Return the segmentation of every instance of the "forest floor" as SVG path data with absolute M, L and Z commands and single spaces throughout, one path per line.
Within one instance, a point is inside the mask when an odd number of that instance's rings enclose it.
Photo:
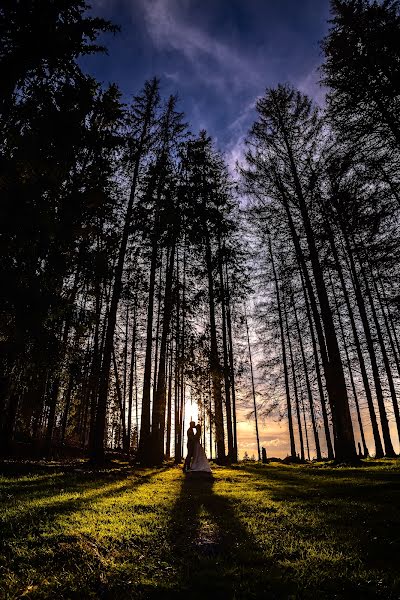
M 244 598 L 293 599 L 314 598 L 394 599 L 400 597 L 400 460 L 370 461 L 358 468 L 334 467 L 322 465 L 285 466 L 281 464 L 244 464 L 231 468 L 214 467 L 214 481 L 188 480 L 179 468 L 135 469 L 121 463 L 103 471 L 92 471 L 85 464 L 36 466 L 0 464 L 0 560 L 0 599 L 99 598 Z

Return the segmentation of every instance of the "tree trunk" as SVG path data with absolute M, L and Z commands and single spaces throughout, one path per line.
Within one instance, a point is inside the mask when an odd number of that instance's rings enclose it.
M 301 405 L 303 416 L 304 427 L 306 442 L 307 453 L 308 461 L 312 460 L 311 459 L 310 456 L 310 452 L 309 439 L 307 425 L 306 414 L 304 402 L 303 391 L 301 387 L 301 381 L 300 384 L 300 391 Z
M 296 452 L 294 434 L 291 404 L 288 371 L 286 348 L 284 334 L 284 324 L 282 312 L 282 308 L 279 289 L 279 285 L 275 266 L 270 237 L 268 235 L 268 241 L 272 267 L 273 271 L 276 294 L 280 330 L 282 353 L 282 359 L 284 370 L 286 401 L 288 417 L 288 421 L 290 445 L 291 457 L 296 459 Z
M 352 331 L 364 386 L 373 434 L 375 447 L 375 453 L 377 458 L 381 458 L 384 454 L 380 435 L 371 391 L 366 367 L 359 337 L 354 317 L 354 313 L 350 301 L 348 292 L 334 239 L 332 230 L 330 225 L 326 218 L 325 226 L 330 242 L 332 252 L 336 265 L 336 269 L 339 279 L 344 297 Z M 376 363 L 374 351 L 372 358 L 370 350 L 372 346 L 372 342 L 368 320 L 366 316 L 362 295 L 358 293 L 356 288 L 354 287 L 356 294 L 356 300 L 364 330 L 371 362 L 379 410 L 385 411 L 384 406 L 379 400 L 379 390 L 381 394 L 381 388 L 379 374 L 373 365 Z
M 237 428 L 236 407 L 236 401 L 235 378 L 234 370 L 233 349 L 231 313 L 231 306 L 227 264 L 225 263 L 226 289 L 227 298 L 226 299 L 226 314 L 227 320 L 228 342 L 229 366 L 229 377 L 231 385 L 232 403 L 232 414 L 233 436 L 233 453 L 232 462 L 236 463 L 238 460 Z
M 400 414 L 392 372 L 381 328 L 377 314 L 374 302 L 364 268 L 362 263 L 360 260 L 360 268 L 364 283 L 365 290 L 368 298 L 376 331 L 385 369 L 391 397 L 396 422 L 398 437 L 400 442 Z
M 374 348 L 372 335 L 367 314 L 362 291 L 360 285 L 352 251 L 347 234 L 342 227 L 343 236 L 347 252 L 355 295 L 359 312 L 363 326 L 368 352 L 372 369 L 380 418 L 383 439 L 385 450 L 385 455 L 389 457 L 395 456 L 390 434 L 389 426 L 387 417 L 379 371 Z
M 315 415 L 314 403 L 313 398 L 307 364 L 303 342 L 297 313 L 295 303 L 292 296 L 292 303 L 298 337 L 299 341 L 306 383 L 307 392 L 310 409 L 313 432 L 315 440 L 317 461 L 322 459 L 319 439 Z
M 223 269 L 221 247 L 220 240 L 218 240 L 219 252 L 218 258 L 219 280 L 220 284 L 221 304 L 222 331 L 223 337 L 223 362 L 224 366 L 223 370 L 224 376 L 226 413 L 227 432 L 228 452 L 228 459 L 230 462 L 234 461 L 234 446 L 232 426 L 231 388 L 230 379 L 230 367 L 228 359 L 227 337 L 226 326 L 226 294 L 223 273 Z
M 169 358 L 168 381 L 167 411 L 166 436 L 166 459 L 170 459 L 171 453 L 171 447 L 172 409 L 172 385 L 173 363 L 173 342 L 171 337 L 169 353 L 170 354 Z
M 286 328 L 286 335 L 288 342 L 289 354 L 291 366 L 293 385 L 294 394 L 298 428 L 301 454 L 300 455 L 301 460 L 304 461 L 305 460 L 304 447 L 303 436 L 301 422 L 300 407 L 297 384 L 295 370 L 292 347 L 289 328 L 288 322 L 287 311 L 285 302 L 283 302 L 283 307 L 284 317 Z
M 317 342 L 315 335 L 314 327 L 307 290 L 304 281 L 304 277 L 300 266 L 299 264 L 300 269 L 299 269 L 306 310 L 312 344 L 315 368 L 318 388 L 323 419 L 327 449 L 327 456 L 329 460 L 334 460 L 334 455 L 330 431 L 326 404 L 319 361 Z
M 157 385 L 157 377 L 158 359 L 159 343 L 160 321 L 161 315 L 162 293 L 162 282 L 163 260 L 163 250 L 161 247 L 160 255 L 160 259 L 159 280 L 158 284 L 157 307 L 157 316 L 155 338 L 154 366 L 153 383 L 153 405 L 155 400 Z
M 61 444 L 64 444 L 66 429 L 68 420 L 68 416 L 71 402 L 71 398 L 73 386 L 73 377 L 71 372 L 69 375 L 66 393 L 65 394 L 65 404 L 61 428 Z
M 126 455 L 127 453 L 127 438 L 126 429 L 125 416 L 123 404 L 123 399 L 121 387 L 119 378 L 118 367 L 116 359 L 114 346 L 112 350 L 112 355 L 114 371 L 115 383 L 117 395 L 118 404 L 120 413 L 120 421 L 122 428 L 122 436 L 123 448 Z
M 161 464 L 164 457 L 165 414 L 166 410 L 166 360 L 167 340 L 169 335 L 173 301 L 172 296 L 172 290 L 174 266 L 175 254 L 175 240 L 173 240 L 170 250 L 169 257 L 167 255 L 167 265 L 164 300 L 164 308 L 162 332 L 160 347 L 158 377 L 156 393 L 153 405 L 152 432 L 152 461 L 156 464 Z
M 139 461 L 144 464 L 149 461 L 151 450 L 151 379 L 152 357 L 153 329 L 153 320 L 154 300 L 155 282 L 157 262 L 158 246 L 156 236 L 156 230 L 154 234 L 150 267 L 149 284 L 147 315 L 147 324 L 146 345 L 143 381 L 142 408 L 141 417 L 140 438 L 138 454 Z M 158 221 L 158 214 L 155 219 Z
M 176 287 L 177 291 L 176 306 L 176 320 L 175 343 L 175 359 L 174 394 L 174 410 L 175 414 L 174 421 L 174 440 L 175 438 L 174 450 L 175 464 L 179 464 L 182 460 L 181 441 L 182 426 L 180 417 L 181 413 L 180 408 L 180 354 L 181 350 L 180 339 L 180 306 L 179 275 L 179 255 L 177 250 L 176 257 L 176 277 L 177 283 Z
M 137 330 L 136 321 L 136 297 L 135 295 L 133 306 L 133 318 L 132 337 L 131 341 L 130 364 L 129 381 L 128 404 L 128 428 L 127 432 L 128 444 L 128 461 L 130 456 L 132 441 L 132 420 L 133 398 L 133 388 L 135 371 L 136 351 L 136 334 Z
M 261 461 L 260 443 L 259 436 L 258 419 L 257 412 L 257 408 L 255 388 L 254 379 L 253 366 L 251 349 L 249 333 L 248 322 L 247 318 L 246 309 L 245 310 L 245 321 L 246 327 L 248 348 L 250 369 L 251 375 L 252 389 L 252 393 L 254 412 L 255 421 L 256 437 L 258 456 L 259 463 Z
M 212 263 L 211 248 L 210 240 L 207 228 L 204 233 L 206 262 L 208 281 L 208 292 L 210 324 L 210 366 L 212 381 L 215 416 L 215 430 L 217 449 L 217 459 L 219 463 L 225 463 L 225 442 L 222 405 L 221 380 L 221 370 L 218 353 L 216 325 L 215 318 L 215 300 Z
M 355 404 L 356 408 L 357 417 L 363 448 L 363 453 L 364 457 L 368 457 L 369 453 L 366 443 L 358 398 L 355 384 L 349 355 L 346 341 L 345 332 L 337 298 L 331 276 L 330 276 L 332 292 L 338 317 L 339 324 L 346 360 L 348 370 Z

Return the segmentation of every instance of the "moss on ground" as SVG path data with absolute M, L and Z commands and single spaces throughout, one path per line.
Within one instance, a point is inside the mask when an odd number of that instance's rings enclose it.
M 294 599 L 313 598 L 398 598 L 400 594 L 400 495 L 399 460 L 366 461 L 358 468 L 333 468 L 324 464 L 294 466 L 246 464 L 230 468 L 214 467 L 214 481 L 186 480 L 179 468 L 141 469 L 133 470 L 122 463 L 102 472 L 94 472 L 84 466 L 76 468 L 32 468 L 22 473 L 19 467 L 0 466 L 0 548 L 0 598 L 119 598 L 144 598 L 193 597 Z

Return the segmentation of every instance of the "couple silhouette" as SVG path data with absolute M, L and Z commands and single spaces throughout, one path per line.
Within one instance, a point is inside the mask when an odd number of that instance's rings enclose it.
M 194 472 L 211 474 L 212 472 L 208 461 L 201 443 L 201 435 L 202 429 L 200 423 L 196 424 L 194 421 L 190 421 L 190 425 L 187 431 L 187 455 L 184 463 L 183 470 L 185 473 Z

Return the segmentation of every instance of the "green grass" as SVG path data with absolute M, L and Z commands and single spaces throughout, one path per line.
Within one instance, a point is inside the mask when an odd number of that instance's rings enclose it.
M 186 480 L 179 468 L 133 470 L 122 464 L 101 472 L 92 472 L 86 468 L 38 468 L 18 473 L 0 465 L 0 544 L 0 598 L 118 598 L 152 598 L 185 597 L 318 599 L 323 598 L 400 598 L 400 494 L 399 461 L 388 461 L 367 461 L 359 468 L 334 468 L 324 465 L 293 466 L 244 464 L 233 468 L 214 468 L 215 482 Z

